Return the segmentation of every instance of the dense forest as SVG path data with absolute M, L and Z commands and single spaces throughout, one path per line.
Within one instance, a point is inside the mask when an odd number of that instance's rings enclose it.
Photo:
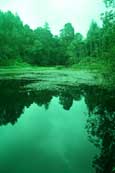
M 83 37 L 81 33 L 75 33 L 74 28 L 71 23 L 66 23 L 60 31 L 59 37 L 52 34 L 48 23 L 45 23 L 43 27 L 39 27 L 34 30 L 31 29 L 28 25 L 24 25 L 20 18 L 17 14 L 15 16 L 11 11 L 5 12 L 0 11 L 0 65 L 9 65 L 10 62 L 17 61 L 26 62 L 33 65 L 43 66 L 64 65 L 70 65 L 79 63 L 80 59 L 84 59 L 87 57 L 94 59 L 98 58 L 106 60 L 114 61 L 115 53 L 115 23 L 114 0 L 105 0 L 104 2 L 106 6 L 106 11 L 100 15 L 102 22 L 102 27 L 99 27 L 97 23 L 94 21 L 91 22 L 86 38 Z

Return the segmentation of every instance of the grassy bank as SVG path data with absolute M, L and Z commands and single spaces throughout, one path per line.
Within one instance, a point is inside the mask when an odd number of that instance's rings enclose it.
M 105 85 L 109 85 L 113 87 L 115 87 L 115 62 L 114 62 L 110 59 L 100 58 L 87 57 L 87 58 L 82 59 L 78 64 L 74 64 L 72 67 L 73 70 L 82 70 L 80 69 L 88 70 L 93 73 L 95 73 L 101 75 L 103 79 L 103 84 Z
M 95 84 L 100 85 L 107 88 L 115 88 L 115 71 L 114 66 L 115 68 L 115 63 L 114 63 L 109 59 L 105 61 L 105 59 L 95 58 L 91 57 L 89 58 L 85 58 L 81 60 L 78 64 L 75 64 L 71 66 L 66 67 L 64 66 L 53 66 L 43 67 L 33 66 L 29 64 L 23 62 L 19 62 L 19 61 L 9 65 L 0 67 L 0 75 L 1 79 L 2 79 L 7 76 L 14 77 L 14 79 L 17 78 L 17 74 L 18 76 L 18 78 L 23 78 L 27 77 L 29 80 L 29 78 L 33 79 L 32 78 L 36 79 L 40 78 L 42 79 L 46 75 L 45 80 L 47 80 L 47 78 L 55 78 L 55 83 L 60 77 L 60 82 L 63 75 L 64 75 L 68 76 L 66 80 L 68 81 L 68 80 L 72 82 L 72 77 L 74 78 L 73 81 L 75 81 L 75 77 L 78 82 L 79 82 L 83 79 L 84 82 L 87 82 L 88 85 L 90 82 L 89 76 L 93 76 L 92 84 L 94 84 L 94 80 L 95 80 Z M 58 74 L 59 78 L 57 80 L 56 77 Z M 70 79 L 71 77 L 71 81 Z M 89 83 L 88 81 L 89 79 Z

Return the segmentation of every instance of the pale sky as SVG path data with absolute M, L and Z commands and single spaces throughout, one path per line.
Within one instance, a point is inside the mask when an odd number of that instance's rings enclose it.
M 43 26 L 45 22 L 48 22 L 50 26 L 51 30 L 53 34 L 59 34 L 59 30 L 62 29 L 65 23 L 71 22 L 74 27 L 75 31 L 81 33 L 85 36 L 88 30 L 90 24 L 92 20 L 94 20 L 99 24 L 101 24 L 100 17 L 100 13 L 104 11 L 105 7 L 103 1 L 104 0 L 0 0 L 0 10 L 5 11 L 9 10 L 13 12 L 14 14 L 17 12 L 24 24 L 28 24 L 33 30 L 39 26 Z

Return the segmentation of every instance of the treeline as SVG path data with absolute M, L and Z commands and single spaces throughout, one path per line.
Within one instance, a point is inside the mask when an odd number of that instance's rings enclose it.
M 54 36 L 51 31 L 49 26 L 47 22 L 43 27 L 39 27 L 34 30 L 31 29 L 28 25 L 24 25 L 19 16 L 13 14 L 9 11 L 5 12 L 0 11 L 0 65 L 7 65 L 8 62 L 17 60 L 21 60 L 28 63 L 35 65 L 43 66 L 54 65 L 69 65 L 78 63 L 82 59 L 86 57 L 90 57 L 95 58 L 97 57 L 109 59 L 113 59 L 115 56 L 115 14 L 112 0 L 104 0 L 107 7 L 107 11 L 101 15 L 103 23 L 103 27 L 99 27 L 95 21 L 92 21 L 89 30 L 85 39 L 83 37 L 80 33 L 75 33 L 74 29 L 71 23 L 66 23 L 60 31 L 59 36 Z

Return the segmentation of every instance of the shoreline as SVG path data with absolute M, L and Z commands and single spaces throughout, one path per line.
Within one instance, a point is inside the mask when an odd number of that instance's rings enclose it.
M 0 71 L 0 80 L 23 80 L 32 81 L 34 82 L 27 86 L 29 88 L 33 88 L 37 89 L 37 87 L 44 88 L 48 88 L 48 89 L 57 87 L 62 85 L 78 86 L 84 84 L 82 85 L 97 86 L 102 87 L 106 89 L 115 89 L 115 85 L 114 81 L 110 82 L 109 77 L 107 80 L 107 76 L 105 76 L 97 71 L 93 71 L 86 69 L 78 69 L 66 68 L 58 69 L 55 67 L 35 67 L 12 68 L 6 67 L 8 68 L 1 68 Z

